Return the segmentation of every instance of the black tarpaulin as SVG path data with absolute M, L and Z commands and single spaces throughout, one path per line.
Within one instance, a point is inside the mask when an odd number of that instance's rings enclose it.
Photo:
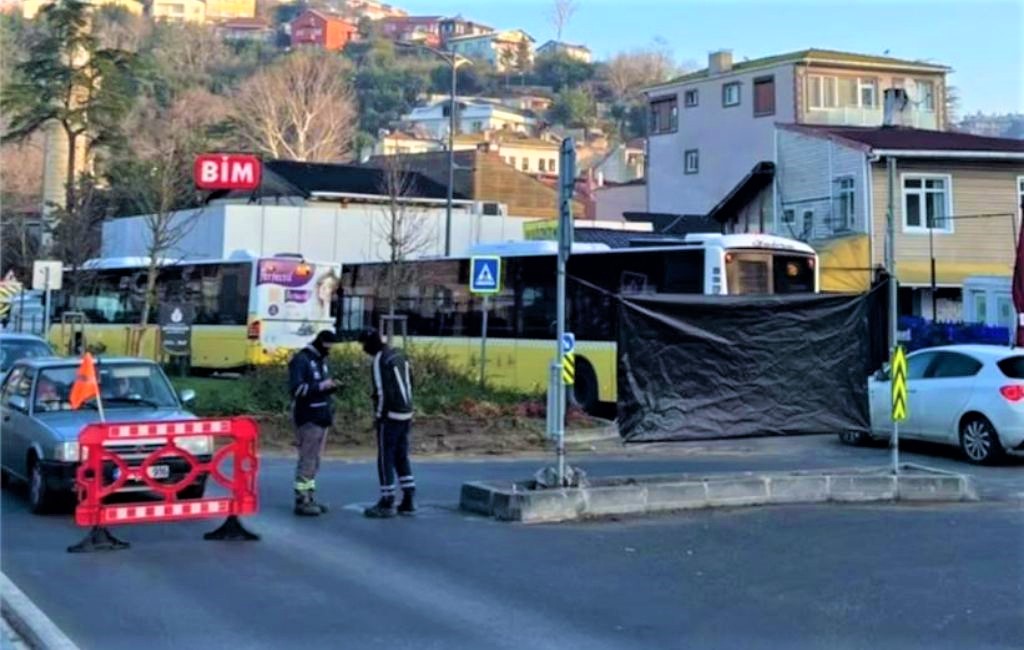
M 666 296 L 620 298 L 618 394 L 620 433 L 626 441 L 667 441 L 751 436 L 813 434 L 868 430 L 867 377 L 870 373 L 869 306 L 870 295 L 807 295 L 744 297 Z

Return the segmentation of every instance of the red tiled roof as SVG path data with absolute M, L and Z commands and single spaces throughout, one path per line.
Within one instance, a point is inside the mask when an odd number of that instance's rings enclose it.
M 845 127 L 800 125 L 796 130 L 824 133 L 868 146 L 874 149 L 892 150 L 962 151 L 974 151 L 1024 153 L 1024 140 L 1005 138 L 988 137 L 958 132 L 925 130 L 906 127 Z
M 223 28 L 234 29 L 264 29 L 269 27 L 268 21 L 258 18 L 246 18 L 235 18 L 224 21 L 219 25 Z

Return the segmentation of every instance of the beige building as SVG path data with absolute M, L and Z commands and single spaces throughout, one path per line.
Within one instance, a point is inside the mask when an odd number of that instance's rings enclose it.
M 550 40 L 537 48 L 537 56 L 554 56 L 561 55 L 585 63 L 591 63 L 593 58 L 591 50 L 585 46 Z
M 469 59 L 488 62 L 500 72 L 531 67 L 534 59 L 534 39 L 524 31 L 516 29 L 497 32 L 456 37 L 448 39 L 446 43 L 448 49 Z
M 82 0 L 86 3 L 96 7 L 111 6 L 122 8 L 134 15 L 142 15 L 144 11 L 144 7 L 143 3 L 136 0 Z M 21 4 L 21 10 L 22 14 L 25 19 L 33 19 L 43 7 L 52 4 L 52 0 L 25 0 Z
M 214 21 L 242 18 L 255 18 L 256 14 L 256 0 L 205 0 L 205 15 L 207 20 Z
M 206 21 L 206 3 L 202 0 L 151 0 L 149 7 L 149 13 L 152 18 L 172 22 L 186 22 L 201 23 Z
M 822 290 L 855 291 L 866 290 L 886 260 L 887 215 L 892 204 L 895 218 L 895 272 L 900 284 L 900 314 L 933 317 L 933 304 L 939 320 L 958 320 L 963 314 L 965 281 L 973 277 L 1011 277 L 1015 258 L 1015 235 L 1021 227 L 1020 203 L 1024 198 L 1024 140 L 981 137 L 962 133 L 930 131 L 903 127 L 836 127 L 781 125 L 778 131 L 778 156 L 774 164 L 762 163 L 758 174 L 751 173 L 716 209 L 714 215 L 732 232 L 766 232 L 809 241 L 820 253 Z M 892 200 L 890 204 L 888 160 L 894 161 Z M 1008 303 L 997 307 L 998 314 L 1013 309 Z M 934 300 L 931 260 L 935 259 Z
M 905 127 L 944 129 L 947 67 L 928 62 L 833 51 L 812 49 L 734 63 L 731 50 L 710 53 L 707 68 L 645 90 L 649 105 L 648 154 L 648 202 L 651 212 L 682 214 L 705 214 L 760 161 L 772 160 L 776 123 L 871 127 L 883 125 L 883 98 L 887 89 L 901 89 L 907 102 L 902 117 Z
M 461 134 L 454 137 L 454 151 L 474 151 L 495 154 L 504 162 L 519 171 L 533 175 L 557 176 L 559 167 L 559 145 L 545 140 L 499 131 L 490 131 L 485 133 Z M 373 156 L 410 155 L 447 150 L 447 139 L 422 138 L 399 132 L 384 135 L 378 141 L 373 150 Z

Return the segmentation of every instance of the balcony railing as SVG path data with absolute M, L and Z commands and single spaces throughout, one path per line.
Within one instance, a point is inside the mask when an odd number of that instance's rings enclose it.
M 810 108 L 805 111 L 804 123 L 809 124 L 841 126 L 881 126 L 883 122 L 883 112 L 881 108 L 837 107 L 833 108 Z M 898 117 L 903 125 L 923 129 L 936 130 L 938 126 L 935 112 L 924 110 L 906 110 Z

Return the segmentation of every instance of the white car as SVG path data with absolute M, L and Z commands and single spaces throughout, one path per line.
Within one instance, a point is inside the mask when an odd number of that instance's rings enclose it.
M 908 355 L 908 376 L 909 408 L 908 418 L 900 424 L 900 438 L 925 440 L 959 446 L 969 461 L 976 463 L 993 463 L 1007 453 L 1024 455 L 1024 350 L 990 345 L 953 345 L 920 350 Z M 891 386 L 887 367 L 868 380 L 871 423 L 870 437 L 860 433 L 844 433 L 839 436 L 846 443 L 857 444 L 891 438 Z

